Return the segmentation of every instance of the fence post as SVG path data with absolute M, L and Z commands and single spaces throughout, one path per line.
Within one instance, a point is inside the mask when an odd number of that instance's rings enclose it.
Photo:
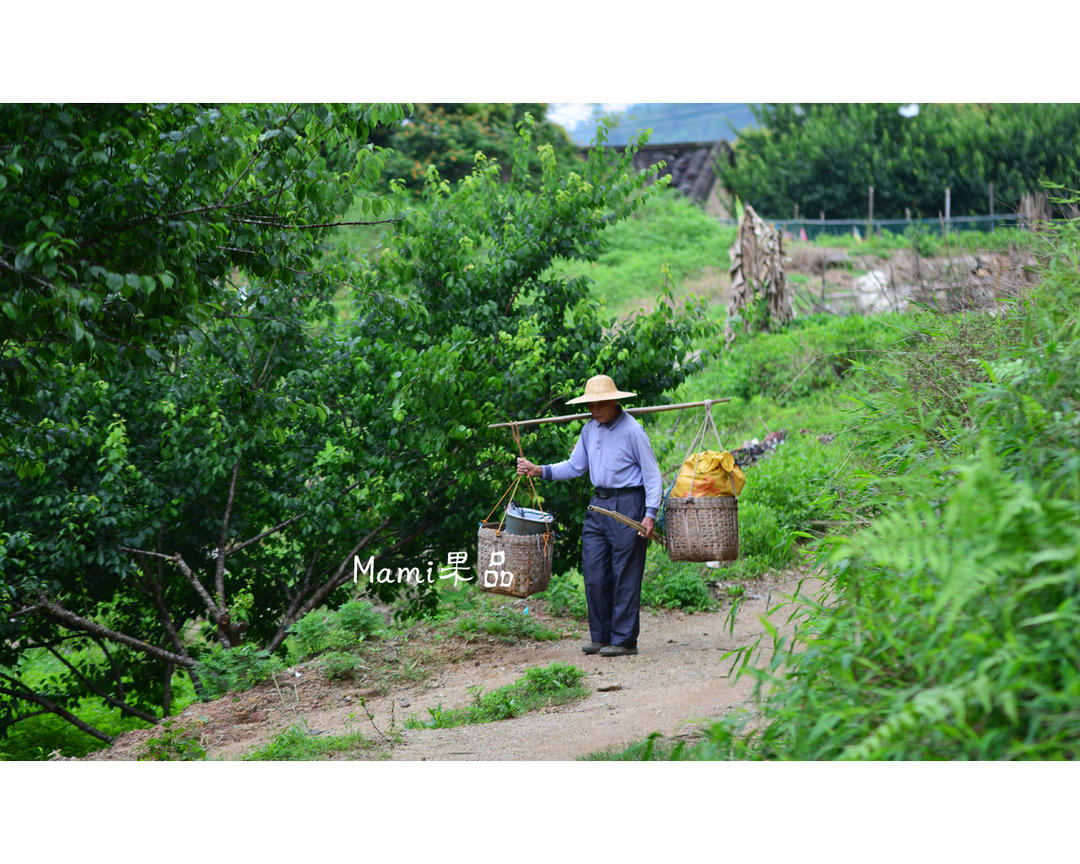
M 869 203 L 868 220 L 868 226 L 867 233 L 868 237 L 872 235 L 873 231 L 873 207 L 874 187 L 869 185 L 868 190 Z
M 947 223 L 950 219 L 951 197 L 951 191 L 949 187 L 946 187 L 945 194 L 945 211 L 944 218 Z

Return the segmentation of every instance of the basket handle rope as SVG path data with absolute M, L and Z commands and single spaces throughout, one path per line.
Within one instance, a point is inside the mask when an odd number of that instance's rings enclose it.
M 692 441 L 683 462 L 675 469 L 675 476 L 664 498 L 665 503 L 673 488 L 682 466 L 695 452 L 697 456 L 694 461 L 691 484 L 688 497 L 693 497 L 693 490 L 696 479 L 696 471 L 700 458 L 699 445 L 703 444 L 706 433 L 710 427 L 715 435 L 720 451 L 724 449 L 718 430 L 711 412 L 712 400 L 705 400 L 704 407 L 704 413 L 701 424 Z M 733 479 L 729 473 L 733 496 L 737 497 Z
M 497 535 L 502 532 L 506 516 L 518 487 L 523 476 L 527 478 L 533 502 L 543 515 L 546 515 L 537 493 L 531 477 L 518 474 L 485 519 L 484 524 L 488 523 L 492 515 L 506 498 L 508 493 L 510 497 L 496 532 Z M 517 424 L 512 422 L 511 429 L 521 457 L 524 458 L 523 450 Z M 545 547 L 549 540 L 550 534 L 550 525 L 545 520 L 545 531 L 543 535 Z

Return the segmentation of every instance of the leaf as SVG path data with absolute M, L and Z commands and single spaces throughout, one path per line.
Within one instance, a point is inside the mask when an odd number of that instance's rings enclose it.
M 67 195 L 67 202 L 71 208 L 78 208 L 80 203 L 78 198 L 72 195 Z

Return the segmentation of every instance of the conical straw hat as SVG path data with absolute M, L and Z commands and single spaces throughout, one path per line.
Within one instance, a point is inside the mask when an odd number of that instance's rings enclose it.
M 584 395 L 567 401 L 567 404 L 577 404 L 602 401 L 615 400 L 633 397 L 637 394 L 618 390 L 611 377 L 604 375 L 596 375 L 586 382 Z

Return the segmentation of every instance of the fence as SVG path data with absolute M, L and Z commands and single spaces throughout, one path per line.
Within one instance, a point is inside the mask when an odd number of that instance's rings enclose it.
M 812 241 L 819 236 L 832 236 L 851 235 L 856 230 L 862 238 L 886 231 L 895 234 L 903 234 L 912 229 L 940 236 L 946 227 L 949 231 L 978 231 L 987 232 L 999 227 L 1023 228 L 1032 226 L 1030 221 L 1017 214 L 992 214 L 977 216 L 955 216 L 948 219 L 932 218 L 918 219 L 783 219 L 766 221 L 794 237 L 801 237 L 801 232 L 805 231 L 807 240 Z M 733 226 L 738 224 L 736 219 L 721 219 L 719 223 Z

